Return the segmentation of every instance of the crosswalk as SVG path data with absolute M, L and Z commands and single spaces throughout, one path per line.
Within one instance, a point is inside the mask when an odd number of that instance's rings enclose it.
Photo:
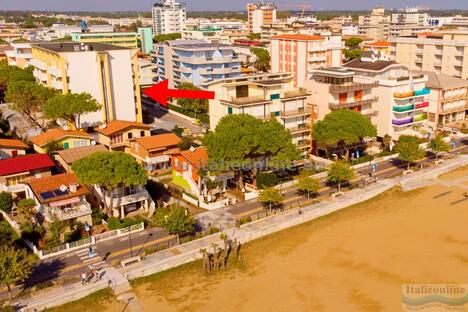
M 96 248 L 96 247 L 93 246 L 94 257 L 89 257 L 88 252 L 88 248 L 82 249 L 75 252 L 75 254 L 79 257 L 82 262 L 88 265 L 92 265 L 97 268 L 100 268 L 107 267 L 107 263 L 104 261 L 102 257 L 98 255 Z

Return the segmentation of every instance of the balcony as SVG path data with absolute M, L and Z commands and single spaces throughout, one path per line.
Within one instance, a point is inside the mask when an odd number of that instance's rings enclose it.
M 283 119 L 286 118 L 292 118 L 296 117 L 307 116 L 311 114 L 311 109 L 309 108 L 301 107 L 296 110 L 284 111 L 281 112 L 281 116 Z
M 413 118 L 411 117 L 407 117 L 409 118 L 399 119 L 393 119 L 391 124 L 398 127 L 405 126 L 409 125 L 413 123 Z
M 467 110 L 468 110 L 468 104 L 464 104 L 466 105 L 461 105 L 453 107 L 452 106 L 445 108 L 447 107 L 443 107 L 439 113 L 440 114 L 447 114 L 457 112 L 461 112 Z
M 12 193 L 17 193 L 26 191 L 26 188 L 25 184 L 20 184 L 10 185 L 0 184 L 0 191 L 2 191 Z
M 426 88 L 423 88 L 423 89 L 415 91 L 402 92 L 398 93 L 394 93 L 394 98 L 398 100 L 403 100 L 415 97 L 422 96 L 426 95 L 430 93 L 430 90 Z
M 300 88 L 299 89 L 292 91 L 286 91 L 281 99 L 286 99 L 297 98 L 306 97 L 310 95 L 310 93 L 306 90 L 308 89 Z
M 271 103 L 271 100 L 267 100 L 264 96 L 249 96 L 247 97 L 231 97 L 228 99 L 221 99 L 220 101 L 222 102 L 231 104 L 239 106 L 248 105 L 253 105 L 265 103 Z
M 355 100 L 351 102 L 343 103 L 329 103 L 329 107 L 331 110 L 344 109 L 351 108 L 356 106 L 360 106 L 372 104 L 378 100 L 378 97 L 371 97 L 371 98 L 363 100 Z
M 47 67 L 45 63 L 39 60 L 35 59 L 31 59 L 29 63 L 32 66 L 41 70 L 46 70 Z
M 413 123 L 420 122 L 421 122 L 427 119 L 427 115 L 425 114 L 420 114 L 422 115 L 418 115 L 413 118 Z
M 149 199 L 149 195 L 146 189 L 140 188 L 142 189 L 137 189 L 136 193 L 124 196 L 122 196 L 114 195 L 113 202 L 113 207 L 117 207 L 130 204 L 139 202 L 144 201 Z
M 425 101 L 426 102 L 419 103 L 415 105 L 415 109 L 419 109 L 426 108 L 429 106 L 429 102 Z
M 361 112 L 361 114 L 367 117 L 373 117 L 378 116 L 379 112 L 376 110 L 371 110 L 369 111 Z
M 45 207 L 45 211 L 47 212 L 46 219 L 51 220 L 55 216 L 61 221 L 88 215 L 92 213 L 90 204 L 86 202 L 82 202 L 72 207 L 69 207 L 62 209 L 58 207 Z
M 306 149 L 311 148 L 311 142 L 308 140 L 301 140 L 296 143 L 296 147 L 300 149 Z
M 468 94 L 466 93 L 462 93 L 464 94 L 449 95 L 445 95 L 442 99 L 441 101 L 444 102 L 449 102 L 463 100 L 468 99 Z
M 379 85 L 376 83 L 361 83 L 353 82 L 355 83 L 347 84 L 333 85 L 332 83 L 330 86 L 330 92 L 332 93 L 336 93 L 349 92 L 357 90 L 364 90 L 371 89 Z
M 287 128 L 291 133 L 292 134 L 296 134 L 310 132 L 311 128 L 312 127 L 308 124 L 304 124 L 306 123 L 302 124 L 299 124 L 297 127 L 293 128 Z
M 393 112 L 399 113 L 408 112 L 414 110 L 414 105 L 412 104 L 408 105 L 400 106 L 393 106 Z

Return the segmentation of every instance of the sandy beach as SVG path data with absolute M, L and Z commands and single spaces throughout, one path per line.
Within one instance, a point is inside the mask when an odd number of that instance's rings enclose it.
M 392 190 L 372 200 L 297 227 L 280 232 L 248 244 L 241 250 L 245 264 L 232 264 L 227 270 L 208 274 L 203 272 L 201 262 L 196 262 L 138 281 L 135 285 L 135 291 L 145 311 L 192 311 L 196 312 L 225 311 L 401 311 L 401 288 L 403 283 L 468 283 L 468 200 L 460 202 L 468 188 L 464 177 L 468 176 L 468 167 L 441 177 L 438 184 L 408 193 L 397 190 Z

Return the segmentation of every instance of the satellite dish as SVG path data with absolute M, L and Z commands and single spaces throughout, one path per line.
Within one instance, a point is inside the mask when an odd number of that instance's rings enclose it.
M 59 188 L 61 192 L 63 192 L 67 191 L 68 187 L 67 189 L 67 186 L 62 184 Z
M 91 145 L 94 146 L 96 145 L 96 141 L 95 140 L 91 140 Z

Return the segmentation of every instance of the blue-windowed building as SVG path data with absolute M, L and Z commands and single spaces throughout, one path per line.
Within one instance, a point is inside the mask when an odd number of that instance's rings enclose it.
M 152 62 L 155 64 L 153 81 L 158 82 L 168 79 L 170 88 L 176 87 L 182 83 L 187 82 L 202 88 L 206 88 L 207 84 L 215 80 L 230 78 L 235 78 L 241 76 L 241 61 L 231 46 L 213 43 L 202 40 L 175 40 L 171 41 L 166 41 L 155 45 L 152 54 Z

